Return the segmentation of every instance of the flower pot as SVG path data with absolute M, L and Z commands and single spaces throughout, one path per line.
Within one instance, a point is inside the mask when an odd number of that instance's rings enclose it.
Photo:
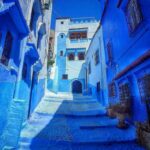
M 148 150 L 150 150 L 150 128 L 148 124 L 146 123 L 137 123 L 137 136 L 139 144 L 140 144 L 146 148 Z
M 128 127 L 128 125 L 125 121 L 126 115 L 124 114 L 117 113 L 116 115 L 118 120 L 119 120 L 117 127 L 121 129 L 127 129 Z
M 142 146 L 145 146 L 147 150 L 150 150 L 150 132 L 144 131 L 143 132 L 143 143 L 144 145 Z
M 108 107 L 107 112 L 108 116 L 111 118 L 115 118 L 116 116 L 116 115 L 113 109 L 109 108 Z

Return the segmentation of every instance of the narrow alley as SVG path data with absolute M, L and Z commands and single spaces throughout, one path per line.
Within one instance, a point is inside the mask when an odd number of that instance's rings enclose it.
M 106 111 L 104 107 L 95 99 L 89 96 L 76 95 L 74 96 L 68 94 L 62 94 L 56 95 L 49 92 L 44 98 L 36 109 L 25 128 L 22 131 L 20 140 L 19 145 L 19 150 L 26 150 L 30 149 L 33 150 L 141 150 L 143 149 L 136 144 L 136 138 L 135 127 L 131 125 L 128 129 L 125 130 L 117 128 L 118 119 L 111 119 L 106 115 Z
M 150 150 L 150 10 L 150 0 L 0 0 L 0 150 Z

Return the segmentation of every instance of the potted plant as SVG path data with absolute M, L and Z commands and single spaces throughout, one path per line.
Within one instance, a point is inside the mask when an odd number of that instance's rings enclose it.
M 120 106 L 120 104 L 118 102 L 117 104 L 111 105 L 107 108 L 107 113 L 110 118 L 115 118 L 116 117 L 116 113 Z
M 122 102 L 120 105 L 120 107 L 117 112 L 116 115 L 117 118 L 119 122 L 118 123 L 117 127 L 123 129 L 129 128 L 128 127 L 128 125 L 125 120 L 127 120 L 125 119 L 130 117 L 130 105 L 129 101 L 125 101 L 127 102 Z
M 141 96 L 142 99 L 146 106 L 147 113 L 148 119 L 146 122 L 142 123 L 138 123 L 136 124 L 137 126 L 137 132 L 138 142 L 142 145 L 146 147 L 146 149 L 150 150 L 150 74 L 149 74 L 147 75 L 146 75 L 143 77 L 139 79 L 138 80 L 139 88 Z
M 147 149 L 150 150 L 150 127 L 148 122 L 144 122 L 146 123 L 136 123 L 137 129 L 137 139 L 139 144 L 143 146 Z

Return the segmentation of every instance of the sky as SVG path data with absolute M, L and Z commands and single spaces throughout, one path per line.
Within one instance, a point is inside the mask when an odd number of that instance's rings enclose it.
M 55 29 L 55 24 L 56 18 L 63 17 L 77 18 L 84 17 L 95 17 L 95 19 L 99 20 L 100 18 L 100 0 L 53 0 L 53 6 L 52 17 L 52 21 L 51 28 L 54 29 Z

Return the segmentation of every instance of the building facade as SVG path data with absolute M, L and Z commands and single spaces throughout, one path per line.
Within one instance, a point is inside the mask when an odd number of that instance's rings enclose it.
M 49 41 L 49 45 L 48 58 L 49 60 L 54 58 L 54 50 L 55 36 L 55 31 L 54 30 L 50 30 L 50 36 Z
M 105 68 L 103 73 L 107 75 L 102 78 L 106 81 L 106 85 L 108 92 L 108 100 L 109 104 L 114 104 L 125 100 L 130 101 L 131 105 L 131 121 L 144 121 L 147 119 L 149 112 L 146 111 L 150 109 L 148 102 L 150 99 L 149 95 L 150 91 L 149 84 L 150 86 L 150 38 L 149 40 L 150 32 L 150 12 L 147 11 L 150 4 L 148 0 L 143 1 L 141 0 L 117 0 L 111 1 L 111 0 L 102 1 L 103 6 L 101 22 L 101 25 L 95 36 L 87 54 L 87 60 L 89 56 L 92 60 L 90 53 L 94 53 L 92 46 L 100 44 L 100 41 L 97 40 L 97 35 L 102 41 L 102 47 L 99 46 L 99 55 L 104 52 L 105 57 L 103 61 L 100 61 L 102 66 Z M 97 70 L 97 71 L 91 67 L 95 76 L 97 73 L 99 78 L 104 75 Z M 94 77 L 93 81 L 88 80 L 89 85 L 94 84 L 94 79 L 97 79 L 98 77 Z M 103 83 L 101 80 L 102 87 L 103 89 Z
M 85 78 L 84 80 L 85 72 L 85 53 L 88 48 L 88 47 L 99 24 L 95 19 L 78 19 L 62 18 L 58 18 L 56 21 L 55 36 L 55 44 L 54 48 L 55 52 L 55 64 L 53 72 L 53 83 L 51 83 L 52 90 L 56 92 L 65 92 L 80 93 L 84 93 L 85 91 Z
M 46 84 L 47 68 L 47 56 L 48 50 L 49 32 L 52 4 L 51 0 L 45 1 L 47 0 L 2 0 L 0 7 L 0 58 L 0 86 L 2 90 L 0 92 L 0 96 L 1 100 L 0 105 L 2 108 L 0 111 L 0 117 L 1 121 L 0 126 L 0 149 L 16 148 L 18 143 L 20 132 L 23 126 L 32 113 L 35 108 L 43 96 L 45 91 Z
M 107 86 L 106 71 L 106 67 L 105 60 L 106 62 L 104 47 L 103 36 L 102 36 L 103 34 L 101 29 L 101 25 L 99 25 L 99 26 L 96 33 L 95 34 L 86 53 L 85 59 L 86 63 L 86 74 L 85 78 L 86 84 L 86 89 L 87 93 L 98 99 L 103 105 L 107 106 L 108 104 L 108 93 Z

